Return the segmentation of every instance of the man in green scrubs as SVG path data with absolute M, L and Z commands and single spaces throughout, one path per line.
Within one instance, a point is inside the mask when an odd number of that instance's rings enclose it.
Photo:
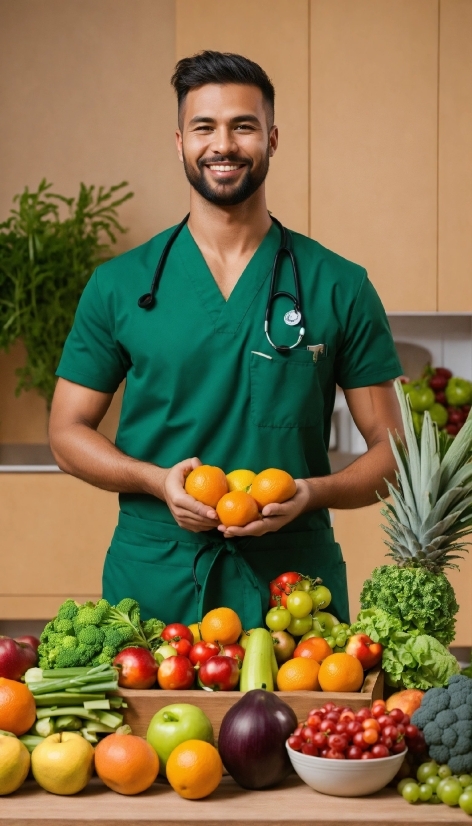
M 328 508 L 356 508 L 376 502 L 376 490 L 384 492 L 384 477 L 392 479 L 394 464 L 387 433 L 401 427 L 392 380 L 402 372 L 382 305 L 363 268 L 344 259 L 304 235 L 288 231 L 288 241 L 298 267 L 305 334 L 299 345 L 283 352 L 275 350 L 265 334 L 264 323 L 272 267 L 282 231 L 271 219 L 265 200 L 265 178 L 278 142 L 272 82 L 258 65 L 238 55 L 205 52 L 178 62 L 172 81 L 178 97 L 177 150 L 190 184 L 190 217 L 170 248 L 152 306 L 138 307 L 138 299 L 149 291 L 156 265 L 173 229 L 165 230 L 146 243 L 98 267 L 85 288 L 57 373 L 59 377 L 50 420 L 51 447 L 61 469 L 94 485 L 120 494 L 120 516 L 103 568 L 103 595 L 114 604 L 127 595 L 140 601 L 143 616 L 192 623 L 213 606 L 233 606 L 246 628 L 262 624 L 268 605 L 268 582 L 287 569 L 322 578 L 333 594 L 332 610 L 342 621 L 348 618 L 345 566 L 331 529 Z M 223 528 L 215 511 L 185 494 L 185 476 L 202 462 L 225 470 L 283 468 L 296 479 L 297 493 L 287 503 L 266 505 L 261 519 L 241 528 Z M 337 383 L 343 389 L 351 412 L 366 441 L 368 451 L 347 468 L 331 475 L 327 450 Z M 297 343 L 301 325 L 287 326 L 284 316 L 294 305 L 284 294 L 274 300 L 270 315 L 269 338 L 277 345 Z M 127 379 L 115 445 L 96 430 L 122 380 Z M 283 256 L 275 290 L 296 292 L 287 254 Z M 291 136 L 294 174 L 298 174 L 296 136 Z

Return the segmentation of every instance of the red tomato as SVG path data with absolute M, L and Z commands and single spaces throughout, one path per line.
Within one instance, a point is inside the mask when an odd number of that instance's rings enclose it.
M 302 579 L 302 576 L 296 572 L 287 572 L 280 575 L 270 582 L 269 588 L 270 590 L 270 607 L 277 607 L 279 604 L 286 608 L 287 596 L 291 593 L 295 584 Z
M 209 643 L 201 641 L 194 644 L 191 648 L 189 655 L 190 662 L 195 666 L 202 664 L 212 657 L 219 654 L 219 646 L 213 643 Z
M 187 639 L 193 646 L 193 635 L 190 629 L 186 626 L 180 623 L 172 623 L 165 627 L 161 634 L 162 639 L 168 642 L 177 639 Z
M 169 644 L 174 647 L 178 654 L 183 656 L 188 657 L 190 652 L 192 648 L 192 644 L 189 640 L 184 638 L 176 639 L 178 638 L 169 640 Z

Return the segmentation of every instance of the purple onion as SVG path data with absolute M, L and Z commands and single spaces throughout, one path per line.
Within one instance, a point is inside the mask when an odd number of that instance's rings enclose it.
M 292 708 L 272 692 L 259 689 L 247 691 L 240 700 L 228 710 L 223 719 L 218 739 L 218 748 L 224 765 L 229 773 L 240 786 L 247 789 L 263 789 L 276 785 L 285 779 L 292 769 L 285 745 L 286 740 L 298 725 L 297 718 Z

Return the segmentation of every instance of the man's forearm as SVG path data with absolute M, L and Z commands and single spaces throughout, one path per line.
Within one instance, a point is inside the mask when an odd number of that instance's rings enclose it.
M 62 470 L 91 484 L 108 491 L 126 493 L 148 493 L 164 500 L 163 485 L 167 471 L 155 465 L 132 458 L 123 453 L 102 434 L 85 424 L 77 423 L 62 432 L 56 433 L 51 441 L 51 446 L 55 459 Z
M 332 508 L 345 509 L 361 507 L 373 504 L 378 501 L 377 492 L 383 496 L 387 494 L 385 479 L 393 481 L 395 477 L 395 463 L 389 442 L 383 441 L 377 443 L 345 469 L 334 474 L 322 477 L 311 478 L 307 480 L 311 491 L 311 495 L 306 510 L 316 510 L 322 508 Z

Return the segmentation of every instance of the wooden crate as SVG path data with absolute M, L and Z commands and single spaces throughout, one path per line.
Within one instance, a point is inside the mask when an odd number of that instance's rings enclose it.
M 222 720 L 225 714 L 242 696 L 240 691 L 218 692 L 210 692 L 202 690 L 143 690 L 121 689 L 117 693 L 125 698 L 128 706 L 124 711 L 124 722 L 130 725 L 134 734 L 145 736 L 152 716 L 164 706 L 174 703 L 191 703 L 201 708 L 210 720 L 217 738 Z M 354 710 L 364 707 L 369 707 L 375 699 L 381 699 L 383 695 L 383 671 L 376 669 L 369 672 L 362 687 L 359 692 L 337 692 L 310 691 L 276 692 L 279 696 L 293 708 L 299 720 L 305 720 L 310 709 L 322 706 L 330 700 L 340 706 L 349 706 Z

